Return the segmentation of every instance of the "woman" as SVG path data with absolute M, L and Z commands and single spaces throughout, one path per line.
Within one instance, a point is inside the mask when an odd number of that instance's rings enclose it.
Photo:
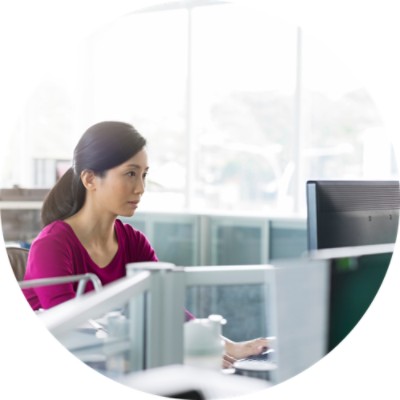
M 93 273 L 98 276 L 103 286 L 125 276 L 125 267 L 127 263 L 147 261 L 158 261 L 155 252 L 145 236 L 128 224 L 124 224 L 116 217 L 121 216 L 130 217 L 135 213 L 145 189 L 146 174 L 149 169 L 146 150 L 146 140 L 129 124 L 123 122 L 107 121 L 93 125 L 83 134 L 74 151 L 73 165 L 61 178 L 47 196 L 42 207 L 42 219 L 44 227 L 32 244 L 28 259 L 25 280 L 59 276 Z M 73 283 L 28 289 L 24 289 L 25 296 L 33 309 L 47 309 L 75 297 L 77 285 Z M 262 338 L 244 342 L 234 342 L 224 338 L 226 354 L 224 365 L 228 367 L 233 360 L 260 353 L 267 345 L 267 340 Z M 194 317 L 186 310 L 186 320 Z M 92 286 L 88 284 L 87 290 L 93 290 Z

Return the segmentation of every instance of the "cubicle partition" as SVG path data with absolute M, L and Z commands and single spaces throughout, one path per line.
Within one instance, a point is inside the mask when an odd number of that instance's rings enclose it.
M 139 212 L 133 217 L 119 217 L 122 221 L 131 225 L 145 234 L 153 245 L 160 259 L 166 262 L 170 262 L 176 265 L 194 265 L 198 264 L 200 256 L 202 242 L 200 237 L 201 231 L 199 228 L 200 220 L 198 215 L 187 213 L 168 213 L 146 212 Z
M 265 293 L 265 314 L 257 316 L 267 322 L 264 336 L 271 335 L 278 337 L 276 317 L 275 267 L 268 265 L 238 266 L 223 266 L 177 267 L 168 263 L 136 263 L 127 265 L 127 277 L 106 286 L 98 293 L 89 293 L 48 310 L 39 316 L 51 332 L 68 348 L 77 356 L 106 375 L 115 377 L 119 374 L 167 365 L 182 364 L 184 343 L 183 331 L 185 300 L 185 291 L 192 286 L 221 286 L 260 285 Z M 120 311 L 120 329 L 114 330 L 116 309 Z M 103 337 L 98 334 L 104 331 L 108 333 Z
M 160 259 L 177 265 L 193 266 L 198 265 L 245 265 L 266 264 L 278 259 L 300 257 L 307 251 L 307 240 L 306 223 L 304 218 L 270 218 L 258 215 L 207 214 L 193 213 L 156 213 L 141 211 L 131 218 L 123 218 L 122 220 L 143 231 L 153 245 Z M 258 285 L 242 285 L 234 288 L 223 286 L 198 286 L 190 288 L 186 293 L 186 304 L 197 316 L 204 317 L 219 310 L 230 322 L 225 328 L 226 334 L 234 340 L 244 340 L 262 335 L 266 328 L 264 320 L 257 317 L 263 313 L 264 292 Z M 234 305 L 238 303 L 242 305 L 239 309 Z
M 307 234 L 305 217 L 292 217 L 283 218 L 258 215 L 183 213 L 159 213 L 140 211 L 130 218 L 120 218 L 124 222 L 130 224 L 144 233 L 153 245 L 160 259 L 178 265 L 192 266 L 197 265 L 243 265 L 266 264 L 275 259 L 284 258 L 293 258 L 303 255 L 307 250 Z
M 73 353 L 84 362 L 107 375 L 113 375 L 133 370 L 140 370 L 145 367 L 143 349 L 145 341 L 143 323 L 145 316 L 143 307 L 145 295 L 150 291 L 151 281 L 151 276 L 150 272 L 143 271 L 139 274 L 124 278 L 109 284 L 99 291 L 87 293 L 38 314 L 39 317 L 52 334 Z
M 248 321 L 254 316 L 261 322 L 261 328 L 256 336 L 246 339 L 262 336 L 275 336 L 275 358 L 278 368 L 271 373 L 271 383 L 278 383 L 288 379 L 314 364 L 326 354 L 329 292 L 329 263 L 325 260 L 313 260 L 304 257 L 278 260 L 273 264 L 232 266 L 199 266 L 181 267 L 168 263 L 141 263 L 129 264 L 127 277 L 104 287 L 100 293 L 90 293 L 46 311 L 40 317 L 52 333 L 79 358 L 105 375 L 118 378 L 129 373 L 171 365 L 182 364 L 184 339 L 183 331 L 187 292 L 195 288 L 223 288 L 232 292 L 231 301 L 238 314 L 246 309 Z M 254 307 L 253 298 L 244 303 L 242 298 L 235 294 L 245 287 L 258 287 L 263 294 L 261 307 Z M 246 320 L 232 320 L 221 312 L 228 321 L 223 330 L 224 335 L 234 340 L 227 332 L 226 327 L 232 324 L 238 324 L 237 330 L 246 331 Z M 103 330 L 110 331 L 103 339 L 101 334 Z M 92 341 L 86 337 L 90 331 L 92 335 Z M 212 314 L 222 310 L 213 309 Z M 116 330 L 116 321 L 121 325 Z M 115 316 L 117 309 L 121 314 Z

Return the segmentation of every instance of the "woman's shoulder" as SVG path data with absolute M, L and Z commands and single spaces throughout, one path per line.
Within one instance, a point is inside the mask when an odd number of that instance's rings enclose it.
M 62 265 L 65 260 L 71 260 L 72 256 L 80 253 L 80 248 L 75 239 L 71 228 L 63 221 L 55 221 L 45 226 L 33 241 L 30 247 L 28 261 L 29 269 L 36 268 L 41 265 L 50 268 L 55 268 L 55 265 Z
M 39 233 L 37 237 L 33 241 L 32 245 L 36 245 L 40 243 L 48 245 L 54 245 L 59 244 L 64 245 L 69 242 L 74 240 L 74 236 L 73 232 L 71 228 L 68 224 L 61 220 L 57 220 L 45 226 Z
M 118 238 L 119 236 L 120 238 L 121 234 L 127 236 L 129 239 L 134 238 L 144 238 L 145 236 L 142 232 L 133 227 L 131 224 L 122 222 L 120 219 L 116 219 L 115 223 L 115 227 L 117 234 Z
M 115 229 L 119 244 L 127 251 L 133 251 L 136 253 L 139 249 L 143 249 L 146 253 L 152 247 L 148 239 L 144 233 L 139 230 L 135 228 L 131 224 L 122 222 L 120 219 L 117 219 L 115 223 Z
M 151 245 L 145 234 L 138 230 L 128 223 L 123 223 L 121 220 L 117 219 L 115 225 L 117 235 L 119 244 L 123 246 L 121 247 L 128 253 L 132 255 L 132 261 L 153 261 L 157 260 L 154 250 Z

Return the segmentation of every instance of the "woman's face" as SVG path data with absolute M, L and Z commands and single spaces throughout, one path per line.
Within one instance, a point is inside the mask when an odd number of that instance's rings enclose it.
M 122 164 L 107 171 L 103 177 L 96 177 L 96 189 L 94 193 L 96 204 L 99 205 L 102 211 L 108 211 L 116 216 L 132 216 L 136 210 L 140 201 L 142 195 L 145 189 L 145 181 L 148 169 L 148 165 L 147 152 L 143 148 L 141 151 Z

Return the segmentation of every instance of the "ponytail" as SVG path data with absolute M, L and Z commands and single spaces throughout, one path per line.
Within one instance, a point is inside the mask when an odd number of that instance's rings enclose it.
M 63 220 L 75 214 L 83 205 L 85 198 L 86 191 L 80 179 L 80 177 L 75 174 L 73 169 L 71 166 L 64 174 L 47 195 L 42 206 L 41 217 L 43 225 L 45 226 L 57 220 Z

